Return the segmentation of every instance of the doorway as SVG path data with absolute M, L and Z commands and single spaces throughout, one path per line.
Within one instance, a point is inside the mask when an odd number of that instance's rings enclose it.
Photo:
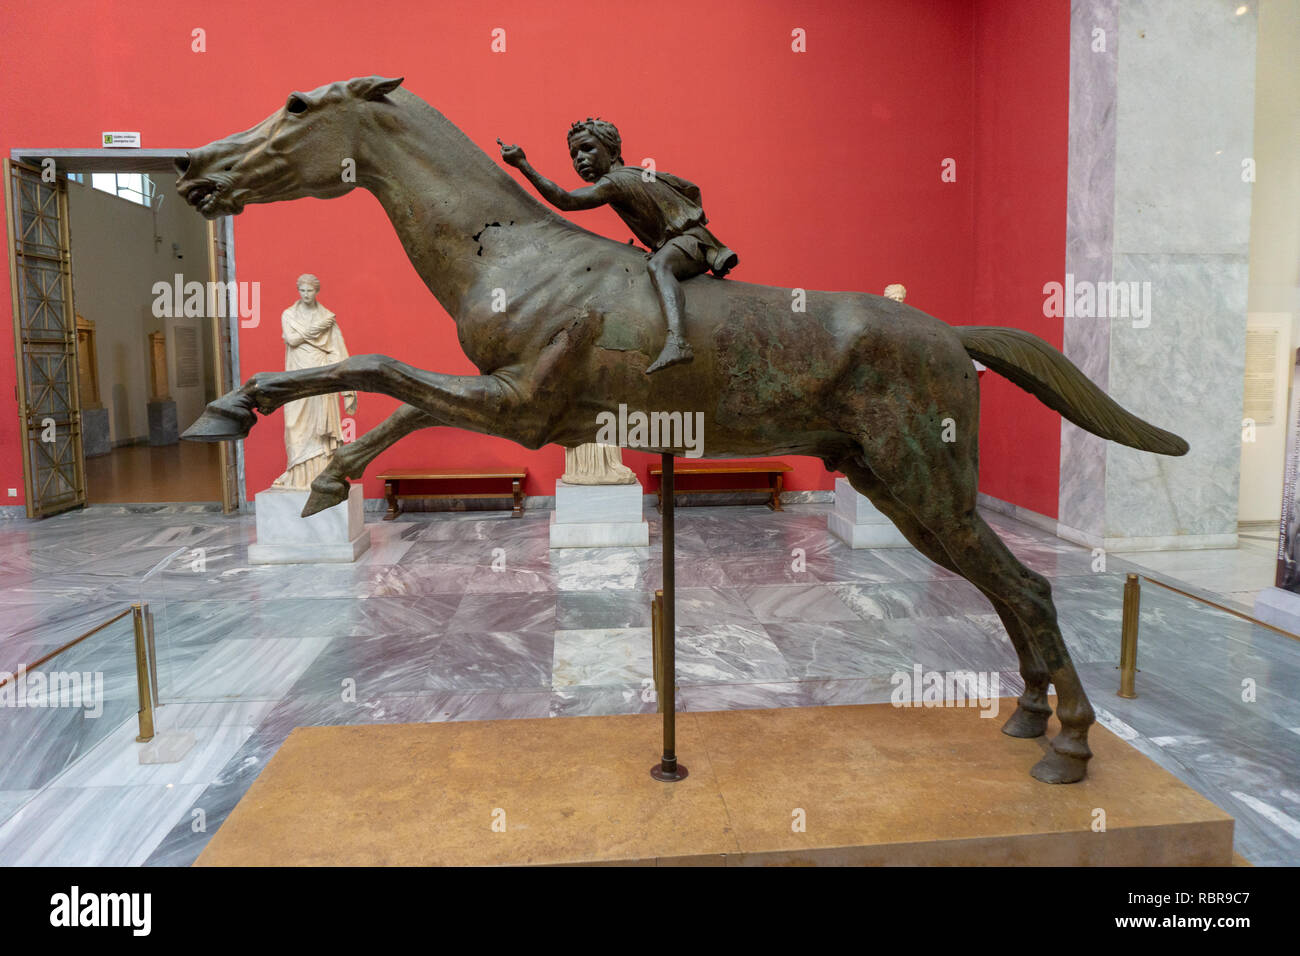
M 238 380 L 237 315 L 232 231 L 229 217 L 209 223 L 176 197 L 173 160 L 182 150 L 30 150 L 14 150 L 5 165 L 20 412 L 25 425 L 23 465 L 29 517 L 40 517 L 89 503 L 219 503 L 225 512 L 239 509 L 244 500 L 242 443 L 183 443 L 178 437 L 210 402 Z

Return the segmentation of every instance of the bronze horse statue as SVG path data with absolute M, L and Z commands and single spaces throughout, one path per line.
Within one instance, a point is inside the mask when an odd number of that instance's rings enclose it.
M 542 205 L 444 116 L 390 78 L 361 77 L 291 94 L 284 106 L 255 126 L 192 151 L 177 162 L 179 194 L 207 218 L 240 213 L 247 204 L 342 196 L 358 185 L 378 197 L 417 272 L 457 326 L 460 344 L 480 375 L 453 375 L 424 371 L 384 355 L 358 355 L 326 368 L 254 374 L 243 386 L 212 402 L 184 437 L 209 442 L 244 438 L 257 420 L 292 400 L 350 389 L 386 393 L 406 403 L 378 427 L 339 450 L 313 485 L 304 516 L 346 500 L 349 485 L 379 453 L 410 432 L 430 426 L 449 426 L 504 437 L 532 450 L 553 442 L 570 448 L 596 439 L 599 413 L 627 409 L 703 411 L 708 457 L 815 455 L 877 505 L 922 554 L 977 586 L 993 605 L 1017 652 L 1025 689 L 1003 732 L 1028 739 L 1044 735 L 1051 712 L 1047 688 L 1055 684 L 1061 729 L 1031 773 L 1042 782 L 1069 783 L 1085 777 L 1093 712 L 1062 638 L 1047 580 L 1021 564 L 977 512 L 979 391 L 972 356 L 1096 436 L 1167 456 L 1187 453 L 1187 442 L 1126 412 L 1048 343 L 1023 331 L 992 327 L 954 327 L 907 305 L 868 293 L 807 291 L 805 310 L 796 309 L 800 291 L 703 276 L 684 282 L 694 363 L 645 374 L 663 341 L 663 321 L 641 251 L 586 231 Z M 342 176 L 346 158 L 355 161 L 355 177 Z

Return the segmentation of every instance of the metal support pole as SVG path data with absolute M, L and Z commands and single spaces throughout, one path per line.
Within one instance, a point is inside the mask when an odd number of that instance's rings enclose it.
M 154 738 L 153 702 L 151 691 L 150 671 L 146 643 L 146 620 L 147 605 L 136 603 L 131 606 L 133 619 L 138 691 L 140 707 L 138 714 L 139 735 L 135 738 L 137 742 L 146 742 Z
M 1140 580 L 1137 574 L 1129 573 L 1126 578 L 1123 602 L 1120 671 L 1120 687 L 1118 694 L 1121 698 L 1132 699 L 1137 697 L 1135 689 L 1136 661 L 1139 620 L 1140 594 Z
M 674 522 L 675 500 L 673 474 L 674 459 L 671 453 L 666 452 L 661 455 L 662 464 L 661 491 L 663 499 L 662 521 L 663 575 L 663 595 L 660 616 L 660 679 L 662 686 L 658 698 L 663 717 L 663 755 L 660 762 L 652 768 L 651 774 L 655 779 L 666 782 L 674 782 L 687 777 L 687 769 L 678 763 L 675 751 L 675 603 Z
M 663 589 L 658 589 L 652 601 L 652 649 L 653 671 L 653 684 L 658 712 L 662 712 L 662 614 L 664 594 Z

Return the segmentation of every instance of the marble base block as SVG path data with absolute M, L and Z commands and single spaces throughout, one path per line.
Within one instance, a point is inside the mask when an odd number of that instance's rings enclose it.
M 163 400 L 147 402 L 149 442 L 149 446 L 163 446 L 179 443 L 179 434 L 176 404 L 174 400 Z
M 854 549 L 873 549 L 911 547 L 909 543 L 886 516 L 877 509 L 868 498 L 857 492 L 846 479 L 840 478 L 836 479 L 834 509 L 828 517 L 828 529 Z
M 1257 597 L 1254 606 L 1254 616 L 1273 626 L 1300 635 L 1300 594 L 1276 586 L 1263 589 Z
M 345 563 L 354 561 L 370 547 L 370 535 L 364 524 L 364 498 L 361 484 L 352 484 L 347 501 L 306 518 L 300 516 L 310 492 L 306 490 L 272 488 L 255 495 L 257 542 L 250 545 L 248 551 L 250 563 L 266 564 L 319 563 Z
M 83 455 L 87 458 L 98 457 L 109 454 L 112 448 L 108 409 L 103 407 L 92 409 L 81 409 L 81 428 Z
M 556 483 L 556 508 L 551 517 L 550 530 L 550 548 L 640 547 L 649 545 L 649 526 L 642 513 L 643 489 L 639 482 L 625 485 L 570 485 L 561 480 Z
M 196 734 L 188 731 L 158 732 L 152 740 L 140 745 L 137 754 L 139 765 L 169 764 L 178 763 L 192 750 L 196 742 Z

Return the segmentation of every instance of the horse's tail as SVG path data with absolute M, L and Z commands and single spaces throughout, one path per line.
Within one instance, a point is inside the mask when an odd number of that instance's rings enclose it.
M 1185 455 L 1189 449 L 1188 443 L 1179 436 L 1150 424 L 1125 409 L 1107 395 L 1060 352 L 1038 337 L 1023 331 L 1009 328 L 969 326 L 953 328 L 968 354 L 1028 392 L 1078 426 L 1101 437 L 1145 451 L 1174 456 Z

